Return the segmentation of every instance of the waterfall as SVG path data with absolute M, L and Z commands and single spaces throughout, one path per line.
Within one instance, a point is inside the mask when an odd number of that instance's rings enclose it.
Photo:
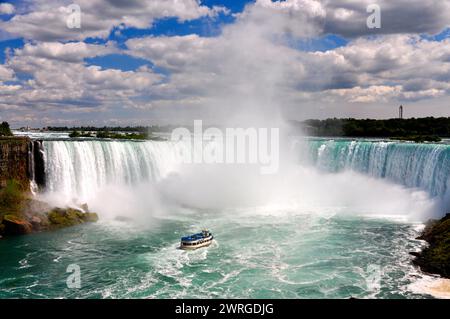
M 31 183 L 31 190 L 34 191 L 34 187 L 33 184 L 37 184 L 35 182 L 35 178 L 34 151 L 34 141 L 30 141 L 32 142 L 28 143 L 28 175 L 30 179 Z
M 106 185 L 133 185 L 144 182 L 156 182 L 166 177 L 173 172 L 182 172 L 180 154 L 175 142 L 163 141 L 132 141 L 68 140 L 50 141 L 43 141 L 45 168 L 45 189 L 47 193 L 53 193 L 68 200 L 84 200 L 93 196 Z M 440 144 L 422 144 L 358 140 L 296 139 L 294 153 L 300 155 L 300 165 L 305 166 L 310 165 L 322 171 L 332 173 L 351 171 L 382 179 L 411 188 L 417 188 L 425 191 L 432 197 L 441 197 L 446 209 L 450 191 L 450 145 Z
M 440 144 L 424 144 L 357 140 L 359 141 L 318 139 L 296 144 L 300 146 L 301 160 L 327 172 L 337 172 L 348 170 L 359 172 L 377 178 L 384 178 L 407 187 L 424 189 L 433 197 L 442 197 L 446 196 L 450 186 L 450 145 Z
M 45 172 L 44 151 L 42 141 L 38 140 L 31 140 L 28 144 L 28 175 L 30 182 L 30 191 L 34 194 L 41 188 L 45 188 Z
M 32 146 L 33 152 L 33 159 L 34 163 L 33 168 L 33 182 L 36 186 L 37 187 L 43 189 L 45 186 L 45 158 L 44 160 L 45 155 L 43 143 L 41 140 L 37 140 L 32 142 L 33 148 Z
M 67 198 L 79 198 L 83 199 L 107 185 L 130 185 L 142 182 L 158 180 L 176 169 L 178 161 L 175 147 L 171 142 L 141 141 L 44 141 L 45 159 L 46 191 L 54 192 Z

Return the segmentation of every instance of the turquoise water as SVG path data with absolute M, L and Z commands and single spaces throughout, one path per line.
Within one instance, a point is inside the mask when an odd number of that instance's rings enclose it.
M 0 298 L 241 298 L 388 298 L 427 298 L 431 296 L 416 294 L 407 287 L 422 276 L 411 264 L 411 257 L 407 252 L 418 250 L 422 244 L 413 238 L 417 235 L 417 225 L 397 221 L 364 217 L 289 211 L 247 210 L 239 212 L 199 212 L 163 220 L 152 220 L 152 226 L 144 227 L 117 221 L 107 221 L 65 229 L 58 231 L 0 240 Z M 204 224 L 208 224 L 217 238 L 211 247 L 190 252 L 177 249 L 179 238 L 200 228 Z M 67 266 L 75 263 L 81 268 L 81 289 L 70 289 L 66 287 Z M 378 267 L 375 285 L 369 280 L 372 266 Z
M 420 188 L 426 191 L 432 196 L 446 196 L 450 187 L 450 145 L 446 144 L 409 143 L 405 142 L 381 141 L 335 139 L 312 139 L 305 144 L 302 140 L 302 146 L 299 151 L 302 162 L 310 162 L 321 170 L 329 172 L 338 172 L 346 170 L 354 171 L 377 178 L 386 179 L 395 183 L 412 188 Z
M 47 199 L 61 205 L 87 202 L 100 216 L 100 222 L 56 231 L 0 240 L 0 298 L 350 298 L 432 298 L 416 287 L 418 282 L 429 278 L 412 265 L 411 251 L 418 251 L 424 244 L 416 239 L 422 225 L 412 222 L 443 214 L 449 203 L 450 146 L 443 144 L 425 144 L 315 139 L 306 141 L 301 139 L 294 142 L 295 165 L 286 165 L 277 176 L 262 177 L 237 168 L 186 167 L 177 162 L 177 153 L 171 142 L 90 141 L 50 140 L 44 141 L 47 182 Z M 205 226 L 209 227 L 217 239 L 211 247 L 190 252 L 177 249 L 180 237 L 198 231 Z M 66 284 L 67 266 L 77 264 L 81 270 L 81 289 L 69 289 Z M 135 221 L 123 222 L 114 219 L 118 216 L 126 216 Z

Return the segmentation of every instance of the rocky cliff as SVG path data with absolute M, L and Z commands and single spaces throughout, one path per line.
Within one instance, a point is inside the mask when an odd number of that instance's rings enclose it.
M 29 189 L 30 181 L 30 168 L 34 165 L 31 161 L 29 154 L 30 148 L 32 144 L 31 140 L 27 138 L 11 137 L 0 137 L 0 188 L 5 188 L 8 180 L 16 180 L 24 190 Z
M 0 137 L 0 189 L 5 187 L 8 180 L 14 180 L 19 183 L 24 190 L 30 190 L 30 180 L 34 181 L 40 188 L 45 188 L 45 174 L 44 159 L 42 141 L 34 140 L 24 137 Z

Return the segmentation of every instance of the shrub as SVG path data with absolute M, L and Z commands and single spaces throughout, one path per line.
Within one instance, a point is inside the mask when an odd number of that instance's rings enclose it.
M 14 213 L 16 214 L 20 212 L 25 196 L 24 192 L 22 190 L 20 183 L 15 180 L 8 180 L 5 188 L 0 191 L 0 215 L 7 213 Z
M 10 127 L 8 123 L 9 122 L 2 122 L 0 125 L 0 136 L 13 136 L 12 131 L 11 133 Z

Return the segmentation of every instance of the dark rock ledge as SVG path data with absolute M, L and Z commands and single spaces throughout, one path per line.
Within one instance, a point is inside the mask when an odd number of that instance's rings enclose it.
M 430 220 L 422 233 L 417 239 L 424 240 L 428 243 L 428 246 L 420 252 L 412 252 L 411 254 L 415 256 L 414 263 L 418 266 L 425 272 L 434 274 L 438 274 L 445 278 L 450 278 L 450 214 L 448 214 L 440 220 Z

